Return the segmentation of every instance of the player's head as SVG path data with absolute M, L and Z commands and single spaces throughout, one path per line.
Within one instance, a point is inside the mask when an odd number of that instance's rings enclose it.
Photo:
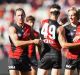
M 78 12 L 76 8 L 75 7 L 71 7 L 68 11 L 68 16 L 71 23 L 76 23 L 77 22 L 79 18 L 78 17 Z
M 25 11 L 21 8 L 19 8 L 15 10 L 15 18 L 16 22 L 21 23 L 23 23 L 25 18 Z
M 50 14 L 50 18 L 56 18 L 57 19 L 60 13 L 60 11 L 61 7 L 57 4 L 54 4 L 50 6 L 50 12 L 49 10 Z
M 34 17 L 30 15 L 30 17 L 29 15 L 26 19 L 27 24 L 31 26 L 31 27 L 34 26 L 35 21 L 35 17 Z

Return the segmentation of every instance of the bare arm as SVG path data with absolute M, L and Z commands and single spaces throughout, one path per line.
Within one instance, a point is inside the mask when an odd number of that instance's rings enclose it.
M 80 40 L 80 36 L 75 36 L 73 40 L 74 42 L 78 42 L 76 41 Z
M 9 27 L 9 35 L 15 46 L 19 46 L 28 44 L 35 43 L 35 44 L 39 43 L 39 39 L 31 40 L 26 41 L 20 40 L 18 39 L 18 35 L 17 35 L 15 27 L 11 27 L 13 26 Z
M 60 26 L 57 31 L 58 33 L 58 39 L 60 44 L 62 48 L 67 48 L 80 45 L 80 43 L 69 43 L 66 41 L 65 32 L 65 28 L 64 30 L 63 26 Z

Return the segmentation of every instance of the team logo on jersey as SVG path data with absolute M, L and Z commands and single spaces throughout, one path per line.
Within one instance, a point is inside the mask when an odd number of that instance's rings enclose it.
M 18 33 L 18 36 L 21 37 L 22 36 L 21 33 Z
M 71 33 L 67 34 L 73 36 L 74 34 L 74 32 L 69 32 Z

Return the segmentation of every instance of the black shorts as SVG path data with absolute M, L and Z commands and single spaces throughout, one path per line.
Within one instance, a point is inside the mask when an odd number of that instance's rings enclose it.
M 24 58 L 17 59 L 11 58 L 8 59 L 8 70 L 17 70 L 25 72 L 26 71 L 31 71 L 30 61 L 28 57 L 24 57 Z
M 38 66 L 38 59 L 37 61 L 36 56 L 35 58 L 34 56 L 30 58 L 31 63 L 30 63 L 33 68 L 37 70 Z
M 50 45 L 46 45 L 45 43 L 44 49 L 41 55 L 40 59 L 38 63 L 38 67 L 42 69 L 47 69 L 45 70 L 55 68 L 56 69 L 60 69 L 62 64 L 62 59 L 61 52 L 56 50 L 57 49 L 53 49 Z
M 74 70 L 75 68 L 80 69 L 80 58 L 78 59 L 66 59 L 66 63 L 65 68 L 68 69 Z

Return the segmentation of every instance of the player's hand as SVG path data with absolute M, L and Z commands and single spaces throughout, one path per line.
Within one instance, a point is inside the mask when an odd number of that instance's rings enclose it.
M 76 36 L 75 38 L 74 36 L 73 42 L 77 42 L 80 38 L 80 36 Z
M 40 40 L 41 39 L 34 39 L 34 44 L 39 44 Z

